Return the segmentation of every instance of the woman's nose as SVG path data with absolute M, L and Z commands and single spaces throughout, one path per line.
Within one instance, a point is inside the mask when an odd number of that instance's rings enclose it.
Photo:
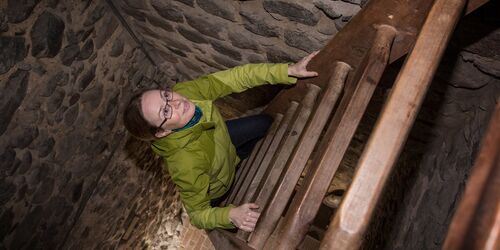
M 172 100 L 171 103 L 172 106 L 177 109 L 177 107 L 178 109 L 181 102 L 181 100 L 175 99 L 176 100 Z

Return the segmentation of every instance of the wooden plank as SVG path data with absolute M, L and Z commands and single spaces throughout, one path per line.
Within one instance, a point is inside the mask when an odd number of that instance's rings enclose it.
M 215 249 L 228 250 L 254 250 L 254 249 L 250 247 L 243 241 L 235 237 L 235 234 L 225 230 L 221 229 L 217 229 L 213 230 L 207 231 L 208 236 L 213 245 L 214 245 Z
M 316 101 L 318 95 L 321 89 L 317 86 L 309 83 L 308 88 L 308 92 L 302 101 L 299 110 L 296 121 L 293 126 L 278 154 L 273 161 L 272 167 L 267 175 L 262 187 L 256 196 L 251 200 L 263 207 L 258 211 L 261 212 L 282 173 L 285 166 L 298 142 L 304 128 L 309 119 L 311 113 Z
M 274 154 L 281 144 L 282 140 L 285 135 L 289 130 L 290 124 L 293 123 L 293 118 L 295 117 L 295 113 L 299 105 L 298 102 L 292 101 L 289 105 L 284 117 L 281 123 L 268 148 L 261 153 L 262 158 L 256 158 L 250 169 L 251 173 L 250 177 L 245 179 L 234 201 L 234 205 L 240 205 L 248 202 L 250 197 L 252 197 L 256 190 L 260 182 L 267 171 L 272 158 Z
M 500 184 L 500 98 L 497 102 L 496 110 L 490 121 L 489 128 L 484 137 L 481 148 L 473 168 L 460 204 L 452 220 L 443 249 L 447 250 L 458 249 L 500 249 L 500 194 L 499 190 Z
M 357 73 L 359 81 L 351 95 L 346 95 L 343 97 L 339 107 L 326 133 L 325 139 L 321 141 L 320 148 L 320 156 L 313 161 L 311 174 L 307 175 L 303 185 L 293 199 L 289 209 L 285 216 L 283 229 L 279 230 L 276 246 L 277 249 L 291 249 L 297 247 L 304 236 L 307 230 L 308 225 L 312 222 L 320 206 L 322 200 L 356 129 L 363 115 L 375 88 L 378 83 L 387 64 L 392 43 L 397 33 L 393 27 L 385 25 L 377 26 L 378 31 L 373 43 L 373 45 L 364 61 L 364 67 Z
M 274 115 L 274 119 L 264 139 L 259 141 L 253 149 L 251 154 L 246 162 L 245 166 L 241 169 L 239 171 L 240 178 L 238 178 L 233 186 L 230 194 L 226 200 L 222 203 L 224 207 L 225 206 L 233 202 L 241 187 L 243 183 L 247 178 L 249 173 L 254 161 L 258 158 L 259 153 L 264 154 L 267 150 L 267 149 L 273 138 L 283 118 L 283 114 L 277 113 L 279 114 Z
M 358 249 L 361 243 L 362 238 L 370 219 L 388 175 L 397 159 L 410 130 L 420 106 L 453 30 L 462 13 L 466 0 L 437 0 L 433 6 L 421 31 L 418 39 L 408 59 L 395 82 L 393 89 L 384 107 L 359 161 L 354 179 L 321 244 L 321 249 Z
M 325 126 L 342 90 L 350 68 L 350 66 L 342 62 L 336 62 L 336 68 L 322 97 L 317 109 L 315 111 L 310 123 L 306 127 L 304 134 L 301 138 L 297 148 L 291 156 L 282 179 L 276 190 L 273 194 L 270 201 L 265 207 L 262 212 L 255 230 L 248 244 L 257 249 L 262 249 L 266 241 L 273 231 L 277 224 L 288 202 L 312 152 Z
M 321 89 L 317 86 L 309 83 L 307 86 L 308 91 L 301 102 L 296 118 L 289 133 L 285 136 L 284 141 L 280 147 L 275 153 L 267 173 L 261 181 L 256 193 L 248 201 L 258 204 L 260 206 L 258 212 L 262 211 L 279 179 L 288 160 L 300 137 L 305 126 L 308 121 L 318 95 Z M 246 240 L 250 233 L 239 229 L 237 236 L 241 239 Z

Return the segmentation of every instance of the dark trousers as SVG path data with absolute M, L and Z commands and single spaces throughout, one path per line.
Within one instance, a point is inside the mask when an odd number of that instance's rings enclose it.
M 261 114 L 225 121 L 230 135 L 231 140 L 233 144 L 236 148 L 238 157 L 243 160 L 249 156 L 253 148 L 260 138 L 262 138 L 266 133 L 271 124 L 273 119 L 268 115 Z
M 226 123 L 230 136 L 231 140 L 233 144 L 236 148 L 237 154 L 241 160 L 247 158 L 250 154 L 255 145 L 258 141 L 261 138 L 265 135 L 273 120 L 269 115 L 260 114 L 226 121 Z M 228 196 L 230 192 L 228 192 L 221 197 L 211 200 L 211 206 L 215 207 L 221 202 Z

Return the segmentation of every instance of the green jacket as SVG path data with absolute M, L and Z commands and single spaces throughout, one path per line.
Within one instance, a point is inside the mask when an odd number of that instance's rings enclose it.
M 240 160 L 232 143 L 224 120 L 213 102 L 217 98 L 236 92 L 240 92 L 253 87 L 265 84 L 275 84 L 279 83 L 290 84 L 295 83 L 297 79 L 287 76 L 288 64 L 249 64 L 201 77 L 197 79 L 176 84 L 173 90 L 189 99 L 203 110 L 203 115 L 198 124 L 192 127 L 169 135 L 153 142 L 152 147 L 155 153 L 162 156 L 173 181 L 177 185 L 181 199 L 189 215 L 191 223 L 195 226 L 202 229 L 225 228 L 233 228 L 228 215 L 232 205 L 225 207 L 211 207 L 210 200 L 221 196 L 227 192 L 232 183 L 235 173 L 235 169 Z

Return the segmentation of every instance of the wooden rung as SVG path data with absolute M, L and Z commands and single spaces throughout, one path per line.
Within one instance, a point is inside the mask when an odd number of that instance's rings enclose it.
M 273 231 L 282 215 L 287 203 L 290 198 L 306 164 L 335 105 L 342 90 L 348 74 L 351 67 L 345 63 L 341 62 L 337 62 L 335 68 L 328 85 L 312 118 L 305 130 L 304 134 L 301 138 L 296 149 L 288 161 L 287 169 L 276 190 L 272 195 L 270 202 L 264 207 L 255 230 L 248 244 L 255 249 L 262 249 L 266 241 Z
M 247 178 L 248 174 L 250 171 L 254 161 L 257 159 L 261 151 L 265 152 L 269 146 L 276 132 L 280 125 L 283 118 L 282 114 L 279 113 L 275 115 L 273 122 L 270 127 L 264 139 L 259 141 L 257 145 L 254 148 L 243 169 L 239 170 L 241 173 L 241 177 L 236 182 L 233 186 L 230 194 L 227 200 L 224 204 L 224 206 L 233 202 L 243 183 Z
M 243 181 L 247 174 L 251 164 L 250 162 L 252 162 L 255 155 L 258 150 L 262 146 L 263 140 L 259 140 L 252 151 L 251 155 L 242 162 L 239 169 L 235 170 L 237 171 L 237 176 L 236 176 L 234 181 L 232 182 L 234 183 L 231 188 L 230 195 L 222 202 L 222 206 L 227 206 L 227 204 L 233 201 L 238 189 Z
M 327 130 L 325 138 L 321 141 L 319 149 L 320 153 L 311 166 L 311 170 L 304 180 L 304 184 L 294 198 L 285 216 L 284 226 L 278 233 L 276 245 L 277 249 L 293 249 L 297 247 L 307 231 L 307 227 L 313 220 L 321 204 L 323 198 L 356 129 L 387 64 L 392 42 L 396 34 L 395 28 L 387 25 L 379 25 L 377 29 L 376 35 L 371 48 L 366 56 L 362 67 L 358 69 L 356 74 L 358 81 L 351 95 L 344 95 L 335 115 Z
M 266 149 L 263 148 L 258 154 L 251 167 L 248 175 L 245 179 L 240 189 L 237 194 L 233 204 L 238 205 L 243 204 L 247 202 L 244 198 L 248 192 L 253 195 L 260 181 L 266 172 L 273 155 L 276 151 L 289 127 L 293 117 L 295 116 L 295 113 L 299 104 L 295 101 L 291 101 L 283 119 L 268 148 Z
M 308 122 L 316 101 L 316 100 L 321 88 L 313 84 L 307 84 L 308 91 L 301 103 L 300 109 L 298 113 L 297 118 L 292 128 L 286 137 L 285 140 L 278 153 L 273 160 L 271 169 L 267 175 L 263 184 L 258 193 L 251 200 L 261 206 L 260 213 L 268 200 L 287 162 L 301 135 L 307 122 Z
M 260 148 L 261 144 L 262 144 L 262 140 L 259 140 L 256 144 L 254 149 L 249 157 L 245 159 L 241 162 L 239 167 L 236 171 L 236 175 L 233 181 L 233 186 L 231 187 L 230 194 L 221 203 L 221 207 L 223 207 L 227 206 L 228 202 L 233 199 L 236 192 L 235 190 L 237 189 L 239 183 L 240 185 L 242 179 L 247 174 L 243 174 L 248 170 L 249 165 L 248 162 L 251 158 L 256 148 Z
M 256 203 L 260 206 L 259 213 L 265 205 L 279 178 L 282 173 L 286 163 L 296 145 L 309 118 L 316 101 L 317 97 L 320 92 L 321 88 L 313 84 L 307 84 L 307 92 L 301 102 L 300 107 L 295 120 L 289 133 L 286 134 L 283 142 L 275 153 L 271 162 L 268 173 L 264 176 L 260 182 L 256 192 L 253 195 L 247 192 L 246 200 Z M 239 229 L 237 236 L 245 241 L 248 237 L 249 233 Z

